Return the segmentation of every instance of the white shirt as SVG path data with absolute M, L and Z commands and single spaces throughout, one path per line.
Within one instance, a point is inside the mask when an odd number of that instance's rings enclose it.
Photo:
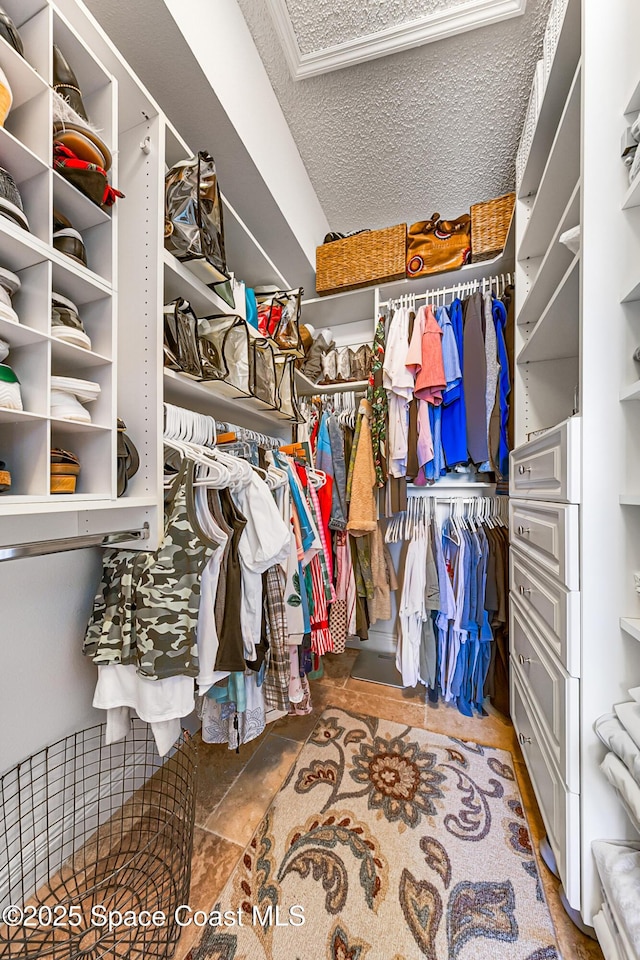
M 413 396 L 414 382 L 414 375 L 406 366 L 408 347 L 409 313 L 408 308 L 402 308 L 394 314 L 389 327 L 385 351 L 385 357 L 383 369 L 383 385 L 387 391 L 389 412 L 388 449 L 389 474 L 394 477 L 401 477 L 406 475 L 409 423 L 409 403 Z

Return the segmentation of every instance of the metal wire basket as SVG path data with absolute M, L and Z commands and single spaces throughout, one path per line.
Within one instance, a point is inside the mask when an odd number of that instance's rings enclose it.
M 171 957 L 181 930 L 176 920 L 176 907 L 188 903 L 195 808 L 197 749 L 185 732 L 168 757 L 159 759 L 150 727 L 135 720 L 127 740 L 105 746 L 105 724 L 92 727 L 58 742 L 26 760 L 0 778 L 0 959 L 113 960 Z

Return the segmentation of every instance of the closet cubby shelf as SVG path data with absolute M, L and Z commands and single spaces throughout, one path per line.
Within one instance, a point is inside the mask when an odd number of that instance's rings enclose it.
M 624 197 L 622 204 L 622 209 L 626 210 L 635 208 L 640 205 L 640 174 L 635 177 L 633 181 L 629 186 Z
M 635 639 L 636 641 L 640 642 L 640 618 L 621 618 L 620 623 L 621 629 L 627 634 Z
M 52 352 L 52 360 L 79 367 L 103 366 L 111 364 L 112 360 L 108 357 L 103 355 L 63 341 L 51 336 Z
M 640 400 L 640 380 L 638 380 L 627 387 L 622 389 L 620 393 L 620 401 L 623 402 Z
M 518 260 L 542 256 L 546 252 L 557 225 L 558 210 L 565 210 L 567 202 L 580 176 L 581 75 L 581 61 L 577 66 L 562 115 L 544 169 L 538 190 L 533 199 L 528 222 L 523 234 L 518 254 Z
M 560 220 L 547 252 L 541 260 L 538 270 L 517 317 L 517 324 L 526 325 L 537 321 L 550 301 L 574 255 L 567 247 L 559 243 L 559 238 L 563 232 L 579 224 L 580 216 L 580 181 L 575 187 Z
M 625 506 L 640 506 L 640 494 L 621 494 L 619 498 L 620 505 Z
M 0 37 L 0 62 L 10 84 L 14 98 L 12 109 L 16 110 L 23 105 L 42 93 L 46 93 L 49 89 L 47 81 L 36 71 L 26 59 L 21 56 L 4 38 Z
M 542 102 L 518 193 L 519 199 L 535 193 L 540 185 L 545 160 L 548 155 L 561 116 L 580 56 L 581 48 L 581 0 L 568 0 L 558 39 L 554 57 L 546 83 Z
M 70 219 L 75 228 L 81 232 L 92 227 L 111 221 L 111 215 L 96 204 L 81 192 L 54 169 L 53 174 L 53 206 Z
M 517 364 L 574 357 L 578 355 L 579 341 L 579 323 L 580 255 L 574 255 L 570 265 L 562 278 L 542 315 L 531 331 L 527 342 L 517 357 Z
M 187 264 L 181 262 L 165 249 L 163 255 L 165 269 L 164 274 L 164 294 L 166 303 L 170 302 L 179 297 L 188 300 L 197 317 L 223 315 L 232 315 L 236 312 L 220 297 L 195 276 L 189 269 Z
M 27 180 L 40 174 L 46 173 L 51 167 L 39 157 L 26 145 L 11 133 L 6 127 L 1 127 L 0 132 L 0 164 L 11 173 L 22 180 Z
M 25 422 L 30 421 L 46 422 L 48 418 L 46 415 L 34 413 L 26 410 L 13 410 L 0 407 L 0 424 Z
M 640 300 L 640 280 L 630 283 L 625 287 L 625 291 L 620 302 L 626 303 L 633 302 Z

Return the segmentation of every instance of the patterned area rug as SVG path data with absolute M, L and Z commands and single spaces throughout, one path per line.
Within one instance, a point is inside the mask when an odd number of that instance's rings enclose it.
M 530 837 L 509 753 L 331 707 L 325 711 L 226 886 L 191 957 L 195 960 L 412 960 L 558 960 L 553 929 L 533 855 Z

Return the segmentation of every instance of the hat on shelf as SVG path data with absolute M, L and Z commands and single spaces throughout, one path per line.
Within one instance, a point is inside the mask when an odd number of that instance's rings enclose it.
M 16 183 L 12 175 L 5 169 L 0 166 L 0 214 L 15 222 L 25 229 L 29 231 L 29 224 L 25 214 L 22 199 Z
M 91 416 L 83 405 L 97 399 L 101 392 L 100 384 L 94 382 L 75 378 L 51 376 L 51 416 L 58 419 L 63 419 L 85 423 L 92 423 Z
M 11 487 L 11 475 L 4 461 L 0 460 L 0 494 L 9 491 Z
M 9 345 L 5 340 L 0 340 L 0 408 L 5 409 L 23 411 L 23 406 L 19 380 L 12 368 L 3 362 L 7 357 L 9 353 Z
M 91 351 L 91 341 L 84 329 L 77 307 L 71 300 L 53 291 L 52 296 L 51 321 L 51 335 L 57 339 Z
M 12 305 L 12 296 L 20 289 L 21 283 L 20 278 L 12 272 L 5 268 L 0 267 L 0 319 L 15 323 L 19 323 L 19 318 Z
M 71 122 L 56 121 L 53 126 L 54 140 L 63 144 L 79 159 L 97 166 L 108 172 L 112 164 L 112 156 L 109 150 L 102 140 L 90 129 Z
M 55 249 L 77 262 L 86 267 L 87 265 L 87 257 L 86 250 L 82 236 L 72 225 L 68 219 L 57 211 L 53 210 L 53 245 Z
M 78 476 L 80 472 L 80 463 L 78 458 L 74 453 L 58 448 L 53 448 L 51 452 L 50 475 L 50 494 L 70 494 L 75 493 Z
M 24 57 L 24 50 L 22 41 L 19 33 L 13 21 L 2 6 L 0 6 L 0 36 L 8 42 L 20 55 Z
M 13 104 L 13 94 L 8 80 L 4 72 L 0 67 L 0 127 L 4 126 L 5 122 Z

